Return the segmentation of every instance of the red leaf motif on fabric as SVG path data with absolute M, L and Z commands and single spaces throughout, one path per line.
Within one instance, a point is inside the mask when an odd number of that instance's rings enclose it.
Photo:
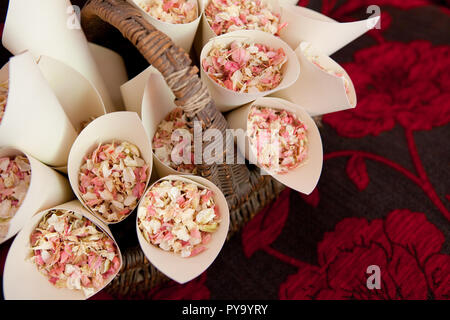
M 427 276 L 428 283 L 429 283 L 436 299 L 450 299 L 450 256 L 441 254 L 436 254 L 427 260 L 425 267 L 425 272 Z
M 284 226 L 288 216 L 289 210 L 289 205 L 290 189 L 285 189 L 280 195 L 276 201 L 267 206 L 252 219 L 244 228 L 242 234 L 242 239 L 243 249 L 246 257 L 251 257 L 253 253 L 273 243 L 279 236 Z
M 446 198 L 449 202 L 450 200 L 450 195 L 446 195 Z
M 384 219 L 375 219 L 369 223 L 366 219 L 348 218 L 337 224 L 334 231 L 326 233 L 323 240 L 318 247 L 318 266 L 307 265 L 299 268 L 298 273 L 290 276 L 280 287 L 279 295 L 281 299 L 424 299 L 431 297 L 446 299 L 450 296 L 450 256 L 438 253 L 442 248 L 444 237 L 441 231 L 428 221 L 423 213 L 416 213 L 406 210 L 397 210 L 392 212 Z M 367 268 L 372 265 L 380 266 L 381 290 L 370 290 L 367 286 L 367 279 L 371 276 L 367 272 Z
M 320 195 L 317 187 L 316 187 L 311 194 L 307 195 L 300 193 L 300 195 L 304 201 L 313 207 L 317 207 L 320 201 Z
M 201 276 L 185 284 L 179 284 L 172 281 L 152 291 L 149 296 L 152 300 L 206 300 L 210 299 L 210 293 L 209 289 L 205 285 L 207 277 L 205 272 Z
M 368 175 L 366 166 L 365 162 L 363 158 L 355 155 L 351 157 L 347 164 L 346 170 L 347 174 L 354 184 L 355 184 L 359 191 L 363 191 L 368 185 L 370 180 Z

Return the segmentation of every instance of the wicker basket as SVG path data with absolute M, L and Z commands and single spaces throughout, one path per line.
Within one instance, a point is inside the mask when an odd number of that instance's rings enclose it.
M 188 54 L 182 49 L 174 44 L 168 36 L 154 28 L 148 21 L 144 19 L 139 11 L 124 0 L 89 0 L 82 9 L 81 22 L 84 31 L 89 41 L 105 45 L 121 53 L 125 60 L 134 54 L 129 51 L 136 51 L 130 44 L 134 46 L 145 60 L 161 72 L 176 98 L 175 103 L 183 109 L 190 122 L 200 121 L 203 128 L 216 128 L 222 132 L 225 142 L 227 123 L 223 116 L 216 108 L 206 88 L 201 81 L 198 75 L 198 68 L 194 66 Z M 260 210 L 277 196 L 284 187 L 268 176 L 261 176 L 256 167 L 239 164 L 232 165 L 224 164 L 203 164 L 197 166 L 198 174 L 210 180 L 220 188 L 226 197 L 230 210 L 230 236 L 237 231 Z M 126 241 L 129 245 L 123 249 L 124 264 L 119 274 L 106 290 L 113 295 L 122 296 L 130 296 L 148 291 L 153 287 L 168 279 L 150 264 L 136 243 L 129 243 L 129 233 L 125 227 L 118 226 L 113 230 L 117 236 L 119 244 Z M 117 29 L 123 35 L 122 40 L 118 35 Z M 122 46 L 122 50 L 117 50 L 116 44 Z M 123 43 L 123 38 L 128 39 L 127 44 Z

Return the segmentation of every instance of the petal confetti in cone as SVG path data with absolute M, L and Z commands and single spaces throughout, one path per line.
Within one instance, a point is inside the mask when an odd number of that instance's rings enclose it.
M 311 116 L 315 116 L 347 109 L 356 107 L 357 99 L 355 89 L 352 81 L 344 69 L 332 59 L 318 51 L 307 42 L 302 42 L 295 51 L 300 63 L 302 69 L 302 73 L 296 82 L 290 87 L 275 93 L 274 96 L 286 99 L 304 107 Z
M 145 129 L 150 139 L 153 140 L 159 124 L 166 118 L 168 114 L 177 108 L 174 101 L 175 97 L 162 76 L 159 72 L 150 73 L 145 89 L 142 104 L 142 121 Z M 163 177 L 169 175 L 175 175 L 180 173 L 162 162 L 153 152 L 155 170 L 159 177 Z
M 106 86 L 89 48 L 87 40 L 79 25 L 77 17 L 69 0 L 62 0 L 58 1 L 50 0 L 31 1 L 27 0 L 10 0 L 2 38 L 3 46 L 14 54 L 19 54 L 26 50 L 30 51 L 37 60 L 42 54 L 59 60 L 78 71 L 92 83 L 99 92 L 108 112 L 116 110 Z
M 281 5 L 281 14 L 283 22 L 287 23 L 287 27 L 281 31 L 281 38 L 289 44 L 292 48 L 296 48 L 303 41 L 307 41 L 313 43 L 315 47 L 326 55 L 330 55 L 337 51 L 366 32 L 375 27 L 381 17 L 375 17 L 360 21 L 352 22 L 340 23 L 322 14 L 310 9 L 304 7 L 288 5 Z
M 28 159 L 31 169 L 31 176 L 30 183 L 22 203 L 12 218 L 5 225 L 7 228 L 6 233 L 2 235 L 0 231 L 0 244 L 14 236 L 26 223 L 35 213 L 61 203 L 71 200 L 74 196 L 71 190 L 68 180 L 58 173 L 27 154 L 22 153 L 20 150 L 8 147 L 2 147 L 0 150 L 0 158 L 9 157 L 13 157 L 19 155 L 24 156 Z
M 206 245 L 207 249 L 195 256 L 184 258 L 179 255 L 172 252 L 166 251 L 149 243 L 143 236 L 138 223 L 138 217 L 136 221 L 136 228 L 140 245 L 145 255 L 154 266 L 168 277 L 179 283 L 185 283 L 195 278 L 205 271 L 213 262 L 219 253 L 227 237 L 229 226 L 229 211 L 227 203 L 224 196 L 218 187 L 208 180 L 200 177 L 187 175 L 172 175 L 161 179 L 159 181 L 167 180 L 172 181 L 177 180 L 196 184 L 213 192 L 213 199 L 218 207 L 221 221 L 216 231 L 212 233 L 210 242 Z M 148 210 L 140 207 L 138 210 Z M 147 192 L 152 188 L 150 187 Z
M 121 88 L 127 110 L 138 113 L 141 117 L 143 125 L 150 140 L 152 141 L 160 123 L 167 117 L 170 112 L 177 108 L 175 102 L 175 96 L 166 83 L 160 72 L 152 66 L 150 66 L 140 74 L 123 85 Z M 179 174 L 181 173 L 162 162 L 153 152 L 154 165 L 157 176 L 162 177 L 169 175 Z
M 147 136 L 146 132 L 137 114 L 132 112 L 114 112 L 98 118 L 91 122 L 79 135 L 73 145 L 69 155 L 68 168 L 68 174 L 71 186 L 77 197 L 83 205 L 105 223 L 109 224 L 118 223 L 125 219 L 138 204 L 139 198 L 137 197 L 136 203 L 127 214 L 121 215 L 118 220 L 108 221 L 101 215 L 90 208 L 84 200 L 80 191 L 79 176 L 81 166 L 85 163 L 85 158 L 95 150 L 100 144 L 116 142 L 118 144 L 125 142 L 131 143 L 139 149 L 140 156 L 148 167 L 146 175 L 144 191 L 148 184 L 152 169 L 152 156 L 151 143 Z
M 76 137 L 76 131 L 72 125 L 54 93 L 43 76 L 30 53 L 27 52 L 11 58 L 9 64 L 0 71 L 0 82 L 7 80 L 9 75 L 9 89 L 6 109 L 0 125 L 0 145 L 7 145 L 18 148 L 50 166 L 66 166 L 70 148 Z
M 189 23 L 170 23 L 159 20 L 143 10 L 141 6 L 137 3 L 144 1 L 140 0 L 126 0 L 131 4 L 137 8 L 142 12 L 143 17 L 147 20 L 156 28 L 171 38 L 174 43 L 182 48 L 189 53 L 191 49 L 197 29 L 199 25 L 202 15 L 201 7 L 197 0 L 197 18 Z
M 40 69 L 62 106 L 73 126 L 78 132 L 88 123 L 93 119 L 106 114 L 105 107 L 98 92 L 87 79 L 74 69 L 59 61 L 46 56 L 41 56 L 38 63 Z
M 207 57 L 212 48 L 216 43 L 224 45 L 230 45 L 233 41 L 237 40 L 248 43 L 262 44 L 273 48 L 277 50 L 281 47 L 286 55 L 287 60 L 283 65 L 281 69 L 281 81 L 278 86 L 270 90 L 253 93 L 240 93 L 226 88 L 220 85 L 208 76 L 203 67 L 201 67 L 201 75 L 202 79 L 207 86 L 210 93 L 217 107 L 221 112 L 225 112 L 252 101 L 260 97 L 268 95 L 291 86 L 298 78 L 300 73 L 300 66 L 297 58 L 293 50 L 283 41 L 277 37 L 261 31 L 249 30 L 232 32 L 212 39 L 203 47 L 200 59 L 201 63 Z
M 109 228 L 88 211 L 77 201 L 72 201 L 38 213 L 29 220 L 14 240 L 9 250 L 5 265 L 3 279 L 3 290 L 5 299 L 10 300 L 83 300 L 88 298 L 99 292 L 111 282 L 121 268 L 122 264 L 122 258 L 119 247 L 116 242 Z M 103 285 L 90 294 L 85 296 L 81 290 L 73 290 L 66 288 L 58 288 L 51 284 L 48 278 L 39 272 L 35 264 L 27 259 L 30 253 L 30 236 L 46 213 L 53 209 L 60 210 L 65 210 L 74 212 L 89 220 L 111 239 L 117 249 L 117 255 L 119 259 L 120 265 L 115 273 L 109 276 Z
M 201 53 L 203 47 L 207 44 L 209 40 L 217 36 L 218 36 L 214 31 L 210 24 L 208 23 L 205 11 L 211 0 L 201 0 L 200 3 L 202 14 L 202 20 L 200 24 L 199 32 L 196 40 L 195 47 L 197 54 Z M 281 12 L 278 0 L 261 0 L 262 4 L 267 5 L 272 13 L 280 14 Z M 280 25 L 282 23 L 280 20 Z
M 252 103 L 230 112 L 227 116 L 227 121 L 232 129 L 242 129 L 246 131 L 246 139 L 237 139 L 237 145 L 241 152 L 245 155 L 247 159 L 258 159 L 249 146 L 247 122 L 251 110 L 254 106 L 271 108 L 289 111 L 297 115 L 298 119 L 305 124 L 307 129 L 308 149 L 307 157 L 299 166 L 282 174 L 267 172 L 277 180 L 288 187 L 305 194 L 310 194 L 316 186 L 320 177 L 323 163 L 323 152 L 321 139 L 319 131 L 314 121 L 302 107 L 282 99 L 269 97 L 266 97 L 258 99 Z

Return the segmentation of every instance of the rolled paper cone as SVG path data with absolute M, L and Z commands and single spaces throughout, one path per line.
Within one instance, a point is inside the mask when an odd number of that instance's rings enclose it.
M 140 119 L 136 113 L 130 112 L 114 112 L 100 117 L 91 122 L 79 135 L 73 145 L 70 152 L 67 169 L 70 183 L 73 190 L 78 199 L 84 206 L 88 210 L 105 223 L 108 224 L 114 224 L 122 221 L 131 214 L 122 217 L 121 221 L 111 222 L 107 221 L 101 216 L 88 207 L 81 196 L 79 188 L 79 171 L 84 162 L 85 156 L 91 153 L 97 148 L 99 144 L 117 142 L 128 142 L 136 146 L 140 152 L 140 156 L 149 167 L 149 172 L 146 183 L 146 187 L 148 185 L 153 164 L 151 142 L 148 137 Z
M 295 51 L 301 66 L 302 72 L 300 76 L 293 85 L 283 90 L 276 92 L 274 96 L 286 99 L 296 104 L 300 105 L 312 116 L 316 116 L 329 113 L 356 107 L 357 99 L 355 89 L 352 81 L 346 71 L 332 59 L 311 47 L 312 51 L 317 58 L 317 62 L 324 68 L 341 73 L 348 83 L 348 94 L 346 91 L 345 83 L 343 78 L 330 74 L 311 62 L 304 54 L 302 47 L 309 44 L 303 42 Z
M 25 198 L 13 217 L 8 223 L 9 225 L 7 233 L 4 236 L 0 235 L 0 243 L 3 243 L 18 233 L 30 218 L 37 212 L 68 201 L 74 198 L 71 188 L 67 179 L 60 174 L 43 164 L 31 156 L 24 153 L 17 149 L 8 147 L 0 147 L 0 158 L 9 157 L 13 157 L 19 155 L 25 156 L 29 161 L 31 169 L 30 183 Z
M 322 14 L 310 9 L 301 6 L 285 5 L 281 5 L 281 9 L 282 21 L 287 23 L 286 27 L 282 29 L 280 36 L 285 41 L 293 48 L 297 48 L 301 41 L 306 41 L 311 42 L 315 47 L 326 55 L 331 55 L 375 26 L 378 22 L 380 17 L 375 17 L 360 21 L 352 22 L 340 23 Z
M 88 43 L 88 44 L 100 73 L 110 94 L 113 105 L 115 106 L 117 110 L 124 110 L 124 103 L 120 91 L 121 85 L 128 81 L 128 77 L 125 65 L 122 57 L 115 52 L 109 49 L 93 43 Z
M 174 102 L 175 96 L 167 85 L 162 75 L 158 72 L 152 72 L 149 76 L 144 92 L 142 103 L 142 122 L 149 138 L 152 142 L 159 124 L 165 119 L 167 115 L 177 107 Z M 155 169 L 158 176 L 163 177 L 169 175 L 175 175 L 181 173 L 168 166 L 158 159 L 152 151 Z
M 313 191 L 317 184 L 321 174 L 323 162 L 323 154 L 322 143 L 319 131 L 314 121 L 302 107 L 282 99 L 270 97 L 264 97 L 258 99 L 252 103 L 230 112 L 226 117 L 231 129 L 243 129 L 247 133 L 247 120 L 251 108 L 255 106 L 286 110 L 295 114 L 307 127 L 308 148 L 308 154 L 302 165 L 283 174 L 272 173 L 264 169 L 269 174 L 278 181 L 290 188 L 305 194 L 309 194 Z M 241 153 L 245 155 L 247 159 L 258 159 L 249 146 L 247 134 L 245 139 L 237 139 L 237 145 Z
M 150 66 L 132 79 L 121 85 L 120 89 L 124 102 L 126 111 L 135 112 L 141 117 L 141 113 L 143 97 L 145 88 L 147 84 L 150 74 L 155 73 L 159 73 L 159 71 L 152 66 Z
M 75 200 L 38 213 L 29 220 L 14 240 L 9 250 L 5 265 L 3 279 L 3 292 L 6 300 L 85 300 L 99 292 L 113 280 L 122 266 L 122 256 L 118 245 L 107 225 L 104 224 L 83 207 L 79 202 Z M 65 288 L 58 288 L 51 284 L 46 276 L 40 273 L 34 263 L 26 260 L 28 256 L 30 248 L 30 236 L 45 214 L 54 209 L 67 210 L 80 214 L 91 222 L 108 235 L 117 247 L 120 265 L 115 275 L 111 277 L 105 285 L 97 290 L 92 294 L 86 297 L 81 290 L 72 290 Z
M 5 66 L 0 73 L 0 81 L 5 81 L 9 78 L 9 90 L 7 104 L 3 118 L 0 124 L 0 145 L 6 145 L 18 148 L 50 166 L 66 166 L 67 158 L 72 144 L 76 138 L 77 133 L 55 95 L 39 69 L 30 53 L 26 52 L 10 59 L 9 65 Z
M 205 10 L 211 0 L 199 0 L 200 6 L 201 6 L 202 16 L 201 23 L 195 44 L 195 48 L 197 55 L 200 55 L 204 46 L 213 38 L 217 37 L 216 33 L 213 30 L 208 22 L 206 17 Z M 277 0 L 262 0 L 263 3 L 267 3 L 272 9 L 273 12 L 277 13 L 281 13 L 281 9 Z
M 145 11 L 137 4 L 135 0 L 126 0 L 131 4 L 142 12 L 142 16 L 154 26 L 155 28 L 164 33 L 171 38 L 174 43 L 184 49 L 188 53 L 190 52 L 202 15 L 201 7 L 199 3 L 201 0 L 197 0 L 197 18 L 193 21 L 188 23 L 180 24 L 175 24 L 162 21 L 155 18 Z
M 229 227 L 229 211 L 227 203 L 224 196 L 218 187 L 208 180 L 201 177 L 189 175 L 170 175 L 157 181 L 168 180 L 177 180 L 196 184 L 212 191 L 215 202 L 219 209 L 221 221 L 217 230 L 212 235 L 211 240 L 208 244 L 206 250 L 195 256 L 184 258 L 172 252 L 165 251 L 146 241 L 142 234 L 138 224 L 138 217 L 136 220 L 136 228 L 139 242 L 142 250 L 147 258 L 157 269 L 176 282 L 183 284 L 195 278 L 205 271 L 214 261 L 222 248 L 227 236 Z M 150 187 L 147 192 L 152 188 Z
M 282 79 L 279 85 L 275 89 L 254 93 L 241 93 L 230 90 L 220 85 L 210 78 L 201 66 L 201 77 L 208 89 L 218 109 L 222 112 L 226 112 L 240 106 L 255 100 L 260 97 L 269 95 L 286 88 L 295 83 L 299 76 L 300 72 L 300 65 L 295 53 L 286 43 L 279 38 L 265 32 L 252 30 L 234 31 L 233 32 L 211 39 L 203 48 L 200 58 L 200 63 L 207 57 L 214 43 L 221 43 L 225 45 L 229 45 L 236 40 L 252 43 L 258 43 L 266 45 L 276 49 L 282 48 L 286 55 L 287 59 L 282 68 Z
M 106 114 L 106 110 L 100 95 L 93 85 L 84 76 L 74 69 L 67 65 L 55 59 L 45 56 L 41 56 L 38 63 L 39 68 L 56 96 L 73 126 L 79 132 L 87 123 L 100 116 Z
M 296 6 L 299 1 L 300 0 L 279 0 L 279 2 L 280 6 L 287 5 Z
M 70 66 L 79 72 L 95 86 L 102 98 L 108 112 L 115 111 L 110 95 L 89 48 L 87 40 L 79 24 L 78 18 L 69 0 L 42 0 L 38 1 L 20 0 L 10 0 L 2 38 L 3 46 L 16 55 L 29 50 L 37 60 L 42 55 L 48 56 L 58 60 Z

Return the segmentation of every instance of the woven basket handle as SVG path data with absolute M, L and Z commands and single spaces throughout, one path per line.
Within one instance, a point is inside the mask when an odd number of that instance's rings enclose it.
M 130 4 L 123 0 L 89 0 L 81 11 L 81 23 L 88 40 L 95 38 L 95 34 L 99 30 L 104 30 L 105 23 L 112 25 L 120 31 L 139 51 L 148 62 L 160 71 L 176 98 L 175 103 L 182 108 L 191 121 L 197 120 L 201 122 L 203 128 L 215 128 L 221 131 L 226 142 L 226 136 L 225 131 L 228 125 L 224 117 L 216 108 L 205 86 L 198 76 L 198 68 L 193 66 L 188 54 L 181 48 L 175 45 L 169 37 L 158 30 L 142 16 L 141 12 Z M 251 188 L 249 181 L 249 171 L 245 165 L 209 164 L 196 165 L 199 174 L 210 180 L 220 188 L 227 199 L 230 209 L 234 208 L 245 200 Z M 208 144 L 220 143 L 218 141 L 204 143 L 204 149 Z M 224 149 L 224 158 L 226 150 Z

